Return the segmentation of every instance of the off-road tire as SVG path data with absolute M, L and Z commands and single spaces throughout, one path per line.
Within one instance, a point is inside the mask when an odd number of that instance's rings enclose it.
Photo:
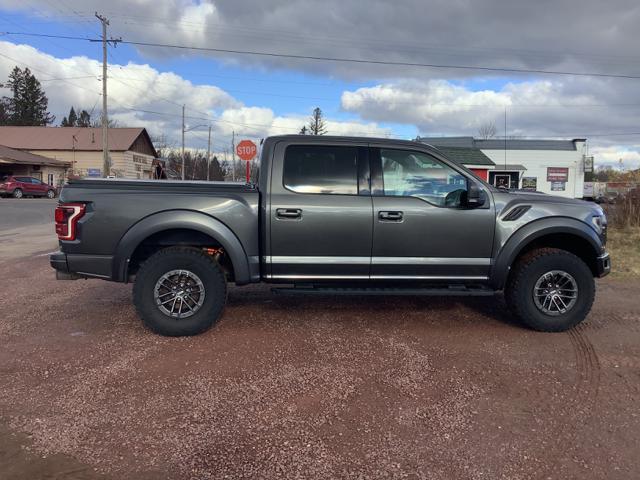
M 509 308 L 523 324 L 535 330 L 546 332 L 558 332 L 565 331 L 577 325 L 585 319 L 591 308 L 595 298 L 595 283 L 593 274 L 585 262 L 570 252 L 559 249 L 549 248 L 544 248 L 528 252 L 514 266 L 509 276 L 505 290 L 505 299 Z M 548 271 L 561 270 L 571 275 L 577 283 L 578 291 L 577 302 L 568 312 L 556 316 L 552 316 L 544 313 L 536 306 L 533 295 L 534 287 L 538 279 Z
M 196 335 L 205 331 L 212 327 L 219 319 L 225 306 L 227 294 L 226 277 L 220 266 L 211 256 L 196 248 L 180 247 L 170 247 L 159 251 L 147 259 L 140 267 L 137 273 L 133 290 L 133 298 L 136 309 L 145 326 L 154 332 L 166 336 L 185 336 Z M 205 292 L 204 303 L 191 317 L 177 319 L 166 314 L 157 307 L 154 295 L 154 290 L 157 282 L 167 272 L 185 269 L 197 275 L 202 282 Z
M 23 191 L 20 189 L 18 188 L 14 190 L 12 196 L 15 198 L 23 198 L 24 196 Z

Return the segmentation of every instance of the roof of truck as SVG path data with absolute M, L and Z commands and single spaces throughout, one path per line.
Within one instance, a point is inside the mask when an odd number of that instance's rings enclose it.
M 412 140 L 405 140 L 392 138 L 372 137 L 344 136 L 316 135 L 288 134 L 290 135 L 283 135 L 271 136 L 266 140 L 307 140 L 320 143 L 345 142 L 379 143 L 403 143 L 413 145 L 425 145 L 422 143 L 416 142 Z

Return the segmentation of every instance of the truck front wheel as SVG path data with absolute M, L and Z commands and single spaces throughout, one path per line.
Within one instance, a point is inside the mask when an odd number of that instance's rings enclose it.
M 226 301 L 227 288 L 224 272 L 213 258 L 202 251 L 194 248 L 170 247 L 157 252 L 142 264 L 137 274 L 133 290 L 134 302 L 138 313 L 146 327 L 156 333 L 167 336 L 185 336 L 199 334 L 209 329 L 220 317 Z
M 528 253 L 516 263 L 511 273 L 505 289 L 505 296 L 508 306 L 524 324 L 535 330 L 549 332 L 565 331 L 579 324 L 589 313 L 595 297 L 595 284 L 592 272 L 584 261 L 571 253 L 560 249 L 542 248 Z

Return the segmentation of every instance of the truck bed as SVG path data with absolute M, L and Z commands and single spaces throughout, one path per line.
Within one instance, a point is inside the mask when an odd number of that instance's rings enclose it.
M 87 212 L 78 225 L 78 236 L 80 241 L 61 242 L 61 250 L 66 254 L 70 271 L 84 271 L 81 265 L 71 265 L 75 262 L 93 262 L 101 265 L 97 273 L 106 278 L 121 280 L 119 272 L 115 270 L 116 259 L 121 253 L 125 236 L 143 222 L 147 225 L 156 222 L 159 227 L 179 229 L 180 222 L 167 227 L 165 223 L 174 218 L 186 218 L 203 223 L 213 220 L 225 224 L 242 246 L 247 257 L 259 257 L 259 193 L 257 187 L 251 184 L 224 182 L 109 179 L 76 179 L 69 182 L 61 192 L 60 203 L 87 203 Z M 153 228 L 147 226 L 146 229 L 153 233 Z

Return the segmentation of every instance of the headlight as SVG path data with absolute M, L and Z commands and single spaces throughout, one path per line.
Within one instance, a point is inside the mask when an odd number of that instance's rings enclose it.
M 601 215 L 596 215 L 592 216 L 592 223 L 595 229 L 600 236 L 604 245 L 606 243 L 607 235 L 607 220 L 606 216 L 603 212 Z
M 592 216 L 592 223 L 597 231 L 601 233 L 603 226 L 603 219 L 604 215 L 599 215 L 595 216 Z

